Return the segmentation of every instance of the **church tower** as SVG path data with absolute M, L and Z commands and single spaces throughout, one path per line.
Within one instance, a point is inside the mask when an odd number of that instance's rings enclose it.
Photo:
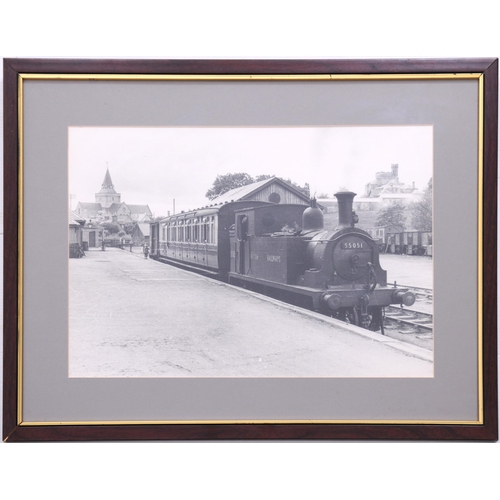
M 109 169 L 107 169 L 104 180 L 102 184 L 101 190 L 95 194 L 95 202 L 100 203 L 103 208 L 108 208 L 114 203 L 120 203 L 121 195 L 114 190 L 113 184 L 109 173 Z

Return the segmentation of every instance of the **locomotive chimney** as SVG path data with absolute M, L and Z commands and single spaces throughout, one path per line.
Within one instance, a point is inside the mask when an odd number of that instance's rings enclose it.
M 357 194 L 353 192 L 346 191 L 335 193 L 335 197 L 338 199 L 339 220 L 339 224 L 338 229 L 349 228 L 354 227 L 353 214 L 353 200 L 356 195 Z

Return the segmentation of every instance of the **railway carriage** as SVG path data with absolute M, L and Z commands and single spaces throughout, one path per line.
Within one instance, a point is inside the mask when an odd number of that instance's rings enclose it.
M 209 273 L 216 274 L 224 278 L 229 270 L 229 227 L 234 224 L 234 216 L 235 210 L 249 206 L 270 205 L 272 203 L 251 201 L 227 203 L 217 206 L 203 208 L 166 217 L 151 224 L 150 234 L 151 242 L 150 254 L 152 258 L 176 264 L 202 269 Z
M 388 225 L 365 229 L 377 242 L 380 252 L 385 253 L 402 254 L 424 256 L 432 256 L 432 232 L 409 230 L 405 231 L 402 226 L 396 225 Z
M 365 230 L 376 240 L 380 252 L 385 253 L 396 253 L 396 235 L 400 233 L 404 230 L 402 226 L 398 225 L 388 225 L 384 226 L 378 226 L 373 228 L 369 228 Z
M 427 255 L 432 256 L 432 233 L 419 231 L 410 230 L 402 232 L 399 236 L 399 243 L 400 253 L 411 255 L 415 255 L 422 256 Z

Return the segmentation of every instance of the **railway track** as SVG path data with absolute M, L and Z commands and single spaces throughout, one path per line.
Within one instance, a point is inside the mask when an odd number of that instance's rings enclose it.
M 385 307 L 384 326 L 384 334 L 392 338 L 428 349 L 433 351 L 433 343 L 434 339 L 433 330 L 433 290 L 430 288 L 407 285 L 397 283 L 398 287 L 406 288 L 415 294 L 416 298 L 415 304 L 410 307 L 403 307 L 395 305 Z
M 426 332 L 433 332 L 433 314 L 413 308 L 402 308 L 398 306 L 385 306 L 385 320 L 389 325 L 394 324 L 402 325 L 409 327 L 405 333 Z
M 396 323 L 414 328 L 416 332 L 433 332 L 433 316 L 432 312 L 433 296 L 433 290 L 428 288 L 399 284 L 397 285 L 403 288 L 406 288 L 415 294 L 416 298 L 415 304 L 411 307 L 389 306 L 385 308 L 386 317 L 389 323 Z M 411 329 L 408 327 L 408 333 L 411 333 Z

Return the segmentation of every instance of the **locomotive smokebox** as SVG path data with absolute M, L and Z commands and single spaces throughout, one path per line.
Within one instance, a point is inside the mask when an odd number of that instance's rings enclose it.
M 339 217 L 339 224 L 338 229 L 349 228 L 354 227 L 353 214 L 353 200 L 356 195 L 357 194 L 353 192 L 346 191 L 342 192 L 335 193 L 335 197 L 336 197 L 338 201 Z
M 303 232 L 323 230 L 323 212 L 317 206 L 316 199 L 312 197 L 311 202 L 311 206 L 306 209 L 303 213 L 302 220 L 302 230 Z

